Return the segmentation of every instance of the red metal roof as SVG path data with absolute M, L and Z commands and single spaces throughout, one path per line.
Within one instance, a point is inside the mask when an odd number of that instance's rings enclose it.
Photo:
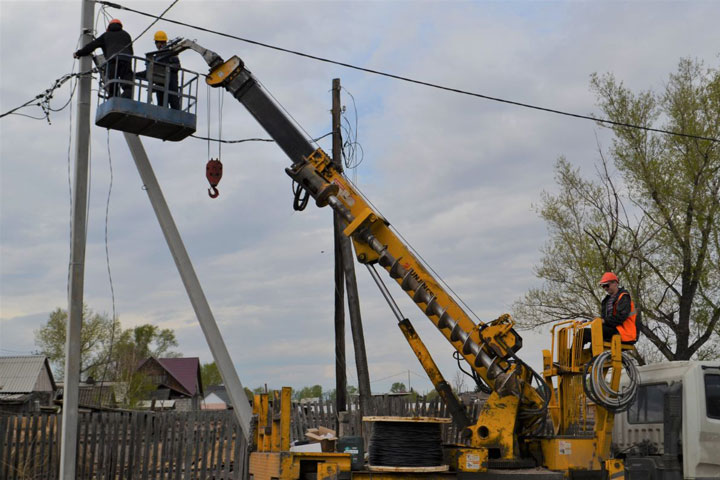
M 200 365 L 198 357 L 180 357 L 178 358 L 163 358 L 157 359 L 160 364 L 193 396 L 197 393 L 199 380 L 198 381 Z

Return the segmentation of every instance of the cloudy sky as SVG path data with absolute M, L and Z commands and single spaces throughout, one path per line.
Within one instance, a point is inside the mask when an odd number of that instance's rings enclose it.
M 162 21 L 134 43 L 136 54 L 151 50 L 154 29 L 195 40 L 226 58 L 236 54 L 313 138 L 330 132 L 331 79 L 341 78 L 347 122 L 365 152 L 361 164 L 348 174 L 384 215 L 484 322 L 496 318 L 537 281 L 532 273 L 548 233 L 533 209 L 543 191 L 553 191 L 553 164 L 561 154 L 591 176 L 599 147 L 608 147 L 611 136 L 593 122 L 564 117 L 419 86 L 284 53 Z M 598 112 L 588 87 L 590 73 L 612 72 L 634 90 L 661 88 L 681 57 L 693 56 L 717 67 L 719 2 L 415 2 L 201 1 L 182 0 L 167 13 L 168 18 L 313 55 L 482 94 L 583 114 Z M 294 212 L 285 154 L 273 143 L 211 144 L 193 137 L 178 143 L 142 139 L 244 385 L 334 387 L 332 212 L 310 205 L 305 212 Z M 68 177 L 75 106 L 51 114 L 50 122 L 14 115 L 0 119 L 0 355 L 27 354 L 35 349 L 33 333 L 56 307 L 66 308 L 70 207 Z M 91 180 L 84 299 L 94 311 L 112 313 L 113 307 L 106 255 L 105 227 L 116 310 L 124 328 L 145 323 L 175 330 L 182 354 L 210 362 L 211 357 L 121 133 L 92 128 Z M 79 36 L 80 1 L 0 1 L 0 111 L 21 105 L 76 68 L 72 58 Z M 364 267 L 357 270 L 372 389 L 382 393 L 399 380 L 423 392 L 432 388 Z M 220 93 L 199 88 L 198 133 L 229 140 L 267 136 L 242 107 L 226 93 L 219 116 Z M 390 285 L 404 314 L 412 320 L 450 382 L 457 378 L 451 347 L 395 285 Z M 225 168 L 218 199 L 208 199 L 204 169 L 208 158 L 220 155 Z M 539 367 L 541 350 L 550 346 L 548 332 L 526 332 L 521 358 Z M 109 9 L 134 37 L 150 24 L 150 17 Z M 119 3 L 152 14 L 160 14 L 171 1 L 123 1 Z M 180 57 L 185 69 L 207 71 L 200 56 L 188 51 Z M 51 106 L 59 109 L 70 96 L 71 82 L 56 92 Z M 357 385 L 351 342 L 348 336 L 348 379 Z M 40 117 L 40 108 L 30 107 L 18 112 Z M 99 14 L 96 27 L 102 32 L 107 20 Z M 106 218 L 111 169 L 113 184 Z M 329 136 L 319 143 L 329 153 Z

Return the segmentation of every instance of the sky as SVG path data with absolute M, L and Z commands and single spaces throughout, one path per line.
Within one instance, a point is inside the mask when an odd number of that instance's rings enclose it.
M 553 165 L 562 155 L 589 177 L 600 154 L 612 144 L 610 132 L 595 123 L 425 87 L 261 47 L 161 20 L 133 44 L 137 55 L 153 49 L 152 32 L 163 28 L 169 36 L 190 38 L 226 58 L 236 54 L 313 139 L 330 132 L 331 79 L 341 78 L 345 125 L 362 146 L 362 162 L 346 174 L 481 320 L 487 322 L 506 312 L 530 288 L 541 285 L 533 273 L 549 234 L 536 212 L 542 193 L 555 191 Z M 682 1 L 587 2 L 237 1 L 229 2 L 180 0 L 165 16 L 170 19 L 325 58 L 481 94 L 581 114 L 600 114 L 589 85 L 590 74 L 611 72 L 633 90 L 661 90 L 681 57 L 693 57 L 717 67 L 719 2 Z M 251 388 L 320 385 L 327 391 L 335 387 L 332 214 L 328 208 L 293 212 L 290 180 L 284 170 L 290 163 L 275 143 L 255 142 L 219 145 L 194 138 L 175 143 L 143 137 L 144 145 L 243 385 Z M 57 307 L 66 308 L 71 204 L 69 181 L 72 164 L 75 101 L 46 120 L 13 115 L 0 119 L 0 356 L 34 353 L 34 333 Z M 121 133 L 93 126 L 84 299 L 93 311 L 117 315 L 124 328 L 147 323 L 175 330 L 181 354 L 208 362 L 213 360 Z M 8 111 L 49 88 L 57 77 L 77 70 L 71 53 L 79 47 L 80 1 L 0 1 L 0 112 Z M 372 393 L 385 393 L 396 381 L 425 393 L 432 388 L 365 267 L 356 266 Z M 233 140 L 268 136 L 238 102 L 225 93 L 199 86 L 197 135 Z M 451 346 L 397 286 L 389 285 L 404 315 L 410 319 L 451 384 L 460 379 Z M 525 343 L 519 357 L 539 369 L 542 350 L 550 347 L 549 330 L 521 331 Z M 119 17 L 134 39 L 153 19 L 110 8 L 106 19 L 96 7 L 98 35 L 110 17 Z M 209 199 L 204 171 L 207 160 L 219 156 L 224 166 L 219 198 Z M 157 16 L 172 2 L 123 0 L 118 3 Z M 201 58 L 190 50 L 181 54 L 182 67 L 204 73 L 207 69 Z M 349 326 L 346 339 L 349 384 L 358 385 Z M 55 93 L 51 105 L 58 110 L 68 101 L 73 83 L 68 82 Z M 42 117 L 39 107 L 28 107 L 17 113 Z M 318 141 L 330 153 L 330 136 Z

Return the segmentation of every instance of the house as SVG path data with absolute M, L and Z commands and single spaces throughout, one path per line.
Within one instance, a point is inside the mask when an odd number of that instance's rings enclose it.
M 220 410 L 231 409 L 233 408 L 227 391 L 224 385 L 214 385 L 206 388 L 205 391 L 205 397 L 203 401 L 202 409 L 207 410 Z
M 113 382 L 95 381 L 91 376 L 84 382 L 80 382 L 78 386 L 78 405 L 81 411 L 105 410 L 117 408 L 118 404 L 116 393 L 117 383 Z M 57 385 L 56 400 L 62 400 L 64 393 L 64 383 L 60 382 Z
M 14 356 L 0 357 L 0 410 L 5 412 L 22 413 L 36 412 L 45 407 L 51 407 L 56 389 L 56 384 L 46 356 L 30 355 L 28 356 Z
M 199 410 L 204 395 L 201 379 L 199 358 L 195 357 L 179 358 L 160 358 L 150 357 L 141 363 L 136 372 L 143 374 L 148 378 L 154 389 L 150 396 L 147 400 L 174 400 L 174 409 L 182 411 Z

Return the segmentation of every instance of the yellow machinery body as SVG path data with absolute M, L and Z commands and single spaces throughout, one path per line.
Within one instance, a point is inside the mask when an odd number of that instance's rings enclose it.
M 314 198 L 318 207 L 330 206 L 344 225 L 343 234 L 352 239 L 358 261 L 372 269 L 379 264 L 421 310 L 492 392 L 476 421 L 465 425 L 462 439 L 466 449 L 487 453 L 488 462 L 495 461 L 509 465 L 535 458 L 542 466 L 568 474 L 574 470 L 590 470 L 603 473 L 610 458 L 610 436 L 614 416 L 600 406 L 590 405 L 583 389 L 584 366 L 604 350 L 612 350 L 611 384 L 614 389 L 619 386 L 623 347 L 616 336 L 611 343 L 603 344 L 600 319 L 589 323 L 567 322 L 554 327 L 551 350 L 543 352 L 544 371 L 542 378 L 516 356 L 523 344 L 509 315 L 503 315 L 489 323 L 475 322 L 392 229 L 388 221 L 379 214 L 343 173 L 336 168 L 327 154 L 311 142 L 276 103 L 237 56 L 223 63 L 207 62 L 212 67 L 206 81 L 211 86 L 224 88 L 243 104 L 290 158 L 292 165 L 284 171 Z M 274 421 L 262 416 L 263 401 L 268 402 L 260 397 L 258 414 L 261 426 L 257 432 L 258 450 L 251 459 L 252 471 L 260 475 L 260 464 L 267 465 L 276 460 L 274 473 L 263 473 L 263 478 L 282 478 L 303 471 L 302 463 L 336 464 L 342 474 L 344 462 L 328 454 L 312 460 L 296 455 L 283 456 L 288 450 L 289 432 L 280 420 L 278 435 L 271 427 Z M 398 319 L 404 334 L 438 391 L 446 383 L 429 354 L 410 327 Z M 455 455 L 457 465 L 476 465 L 474 453 L 470 451 Z M 582 331 L 586 327 L 592 330 L 591 349 L 582 349 Z M 548 415 L 552 424 L 549 431 L 542 428 Z M 335 467 L 322 467 L 330 476 Z M 452 393 L 446 390 L 443 399 L 451 398 Z
M 281 392 L 274 391 L 272 405 L 270 405 L 268 394 L 254 395 L 253 412 L 257 420 L 257 424 L 254 434 L 254 450 L 249 457 L 249 472 L 251 480 L 288 480 L 304 478 L 309 475 L 320 480 L 337 480 L 341 473 L 349 474 L 351 466 L 351 454 L 324 452 L 290 452 L 291 392 L 290 387 L 283 387 Z

